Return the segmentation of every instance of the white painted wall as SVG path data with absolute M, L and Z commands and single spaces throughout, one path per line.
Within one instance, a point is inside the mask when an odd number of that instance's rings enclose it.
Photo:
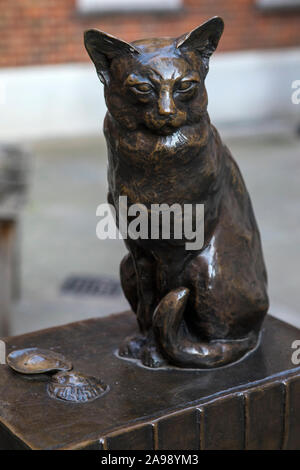
M 100 132 L 105 111 L 102 86 L 97 77 L 92 64 L 66 64 L 62 65 L 9 68 L 0 70 L 0 140 L 13 141 L 32 139 L 86 135 Z M 300 48 L 271 51 L 256 51 L 219 54 L 212 58 L 207 83 L 209 98 L 209 109 L 212 121 L 216 124 L 237 126 L 253 122 L 267 122 L 277 119 L 284 119 L 294 123 L 300 120 L 300 105 L 291 104 L 292 82 L 300 78 Z
M 292 82 L 300 77 L 300 48 L 271 51 L 252 51 L 241 53 L 224 53 L 212 58 L 210 69 L 207 79 L 207 85 L 209 100 L 209 108 L 211 116 L 215 121 L 237 123 L 241 121 L 266 120 L 280 118 L 296 119 L 297 115 L 300 119 L 300 107 L 293 104 L 291 99 L 292 93 Z
M 80 134 L 87 134 L 99 132 L 105 111 L 105 107 L 102 89 L 92 64 L 46 66 L 40 67 L 24 67 L 5 69 L 0 70 L 0 80 L 2 91 L 2 103 L 0 103 L 0 140 L 13 140 L 50 137 L 72 136 Z

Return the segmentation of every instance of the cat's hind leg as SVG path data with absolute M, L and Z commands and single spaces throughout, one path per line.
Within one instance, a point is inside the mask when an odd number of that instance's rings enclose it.
M 153 316 L 153 326 L 156 339 L 164 356 L 172 364 L 176 366 L 188 368 L 199 368 L 203 369 L 220 367 L 239 360 L 247 353 L 253 350 L 256 346 L 260 337 L 256 331 L 251 331 L 247 336 L 240 339 L 224 339 L 209 341 L 204 341 L 199 338 L 193 337 L 189 332 L 184 320 L 184 314 L 189 294 L 189 289 L 182 287 L 172 291 L 163 298 L 159 304 Z

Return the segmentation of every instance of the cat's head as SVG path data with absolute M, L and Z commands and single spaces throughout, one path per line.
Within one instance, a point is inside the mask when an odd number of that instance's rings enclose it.
M 223 20 L 217 16 L 190 32 L 176 39 L 171 38 L 149 39 L 136 41 L 130 44 L 103 32 L 93 29 L 85 32 L 85 46 L 96 68 L 98 76 L 104 85 L 106 103 L 109 111 L 119 124 L 131 130 L 146 128 L 158 134 L 164 135 L 171 134 L 177 129 L 185 125 L 193 124 L 199 121 L 207 106 L 207 96 L 204 82 L 208 69 L 209 58 L 216 48 L 223 31 L 224 25 Z

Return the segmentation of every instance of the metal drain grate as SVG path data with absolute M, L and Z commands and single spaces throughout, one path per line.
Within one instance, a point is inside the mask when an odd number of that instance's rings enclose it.
M 122 291 L 121 287 L 120 282 L 114 279 L 108 277 L 102 276 L 81 276 L 73 275 L 66 279 L 61 286 L 61 290 L 63 293 L 67 293 L 79 295 L 107 296 L 115 297 L 120 295 Z

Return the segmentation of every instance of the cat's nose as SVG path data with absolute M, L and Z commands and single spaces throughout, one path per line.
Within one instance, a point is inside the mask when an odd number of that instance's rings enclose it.
M 158 104 L 158 113 L 163 116 L 167 116 L 175 114 L 176 110 L 175 104 L 173 100 L 171 92 L 168 90 L 162 90 L 159 97 Z

